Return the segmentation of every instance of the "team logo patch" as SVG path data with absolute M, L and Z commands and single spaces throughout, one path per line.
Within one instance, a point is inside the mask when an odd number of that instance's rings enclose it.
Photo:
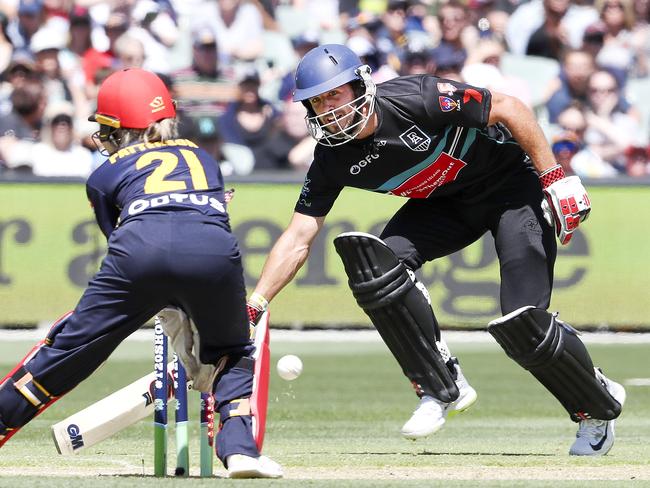
M 455 110 L 460 110 L 460 103 L 446 96 L 439 96 L 439 101 L 440 107 L 443 112 L 449 112 Z
M 457 89 L 453 84 L 445 82 L 439 82 L 438 84 L 437 82 L 437 87 L 438 91 L 442 93 L 446 93 L 450 94 L 454 93 Z
M 428 150 L 431 141 L 430 137 L 423 132 L 420 128 L 414 125 L 399 135 L 400 140 L 410 149 L 414 151 L 424 151 Z
M 165 109 L 165 104 L 163 100 L 162 96 L 156 96 L 149 104 L 149 105 L 152 109 L 152 113 L 155 113 Z
M 412 176 L 397 187 L 390 191 L 391 194 L 410 198 L 426 198 L 438 188 L 455 180 L 462 169 L 468 164 L 463 161 L 455 158 L 445 153 L 441 153 L 439 157 L 431 164 L 416 174 Z

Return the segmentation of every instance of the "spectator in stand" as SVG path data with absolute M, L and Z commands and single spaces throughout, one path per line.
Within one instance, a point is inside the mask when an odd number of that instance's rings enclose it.
M 426 39 L 427 35 L 424 31 L 413 29 L 408 30 L 407 23 L 407 12 L 409 5 L 408 0 L 388 0 L 387 6 L 385 11 L 380 18 L 381 23 L 377 26 L 367 23 L 365 27 L 369 29 L 374 38 L 378 50 L 381 56 L 392 70 L 396 72 L 400 70 L 410 43 L 420 39 Z
M 131 10 L 131 17 L 132 23 L 128 31 L 129 35 L 142 43 L 145 55 L 142 68 L 161 74 L 168 74 L 171 68 L 170 63 L 170 49 L 178 39 L 178 28 L 173 20 L 160 4 L 152 0 L 138 0 Z
M 92 152 L 79 144 L 74 129 L 74 107 L 66 102 L 58 102 L 50 105 L 46 108 L 42 134 L 42 141 L 33 145 L 29 162 L 34 175 L 48 177 L 72 177 L 87 178 L 91 172 L 93 161 Z
M 110 66 L 116 66 L 119 64 L 118 57 L 115 50 L 115 45 L 118 39 L 128 31 L 131 25 L 128 15 L 121 11 L 117 10 L 114 10 L 110 12 L 103 29 L 108 40 L 108 48 L 104 53 L 109 59 L 111 63 Z M 103 64 L 99 69 L 104 68 Z
M 101 52 L 94 47 L 92 39 L 92 34 L 93 22 L 88 9 L 84 7 L 76 6 L 71 9 L 69 16 L 70 28 L 70 35 L 68 45 L 69 52 L 76 57 L 77 63 L 80 65 L 84 75 L 86 85 L 93 85 L 95 73 L 98 69 L 104 69 L 112 65 L 114 57 L 109 51 L 105 52 Z M 93 98 L 87 96 L 88 100 Z
M 8 18 L 4 12 L 0 12 L 0 73 L 5 71 L 11 61 L 12 54 L 14 50 L 14 48 L 9 38 L 7 33 L 8 25 Z
M 558 120 L 558 126 L 559 132 L 552 137 L 552 149 L 558 163 L 562 165 L 567 175 L 575 174 L 583 178 L 591 178 L 614 177 L 618 175 L 618 171 L 611 165 L 605 161 L 585 143 L 585 134 L 587 127 L 587 122 L 585 114 L 580 104 L 573 104 L 560 113 Z
M 424 49 L 420 50 L 407 50 L 402 68 L 399 74 L 401 75 L 434 74 L 436 66 L 432 59 L 430 50 Z
M 226 112 L 219 120 L 218 130 L 223 137 L 225 142 L 243 145 L 251 149 L 255 157 L 254 170 L 271 170 L 276 169 L 275 162 L 268 154 L 268 149 L 274 142 L 272 138 L 274 125 L 279 114 L 271 103 L 261 98 L 259 94 L 260 80 L 258 72 L 252 68 L 241 72 L 239 83 L 239 96 L 235 102 L 230 103 Z
M 40 29 L 32 36 L 30 48 L 35 57 L 36 67 L 37 72 L 42 75 L 47 95 L 48 103 L 53 103 L 61 101 L 73 102 L 73 97 L 72 88 L 62 72 L 59 60 L 59 53 L 65 48 L 66 40 L 63 33 L 56 29 L 46 25 Z
M 636 20 L 633 0 L 597 0 L 596 5 L 600 18 L 595 25 L 604 34 L 603 43 L 596 56 L 596 63 L 601 67 L 607 68 L 616 74 L 620 83 L 624 84 L 629 74 L 635 76 L 642 75 L 647 72 L 648 62 L 646 55 L 647 46 L 639 44 L 645 41 L 633 33 L 636 24 Z
M 44 21 L 44 13 L 42 0 L 20 0 L 18 4 L 17 17 L 10 22 L 7 28 L 7 33 L 15 49 L 28 49 L 31 39 L 34 34 L 42 25 Z
M 263 30 L 263 19 L 261 13 L 253 4 L 240 0 L 206 0 L 200 4 L 198 11 L 203 22 L 209 21 L 215 30 L 219 50 L 220 60 L 223 65 L 229 65 L 237 61 L 253 61 L 261 55 L 264 47 L 262 38 Z
M 442 45 L 431 52 L 431 58 L 435 67 L 434 73 L 436 77 L 444 78 L 460 82 L 464 82 L 461 73 L 467 57 L 467 53 L 456 49 L 448 45 Z
M 594 60 L 592 56 L 589 52 L 582 50 L 568 50 L 563 56 L 561 63 L 561 68 L 559 76 L 553 80 L 547 90 L 551 94 L 546 104 L 550 123 L 556 123 L 558 117 L 561 112 L 572 104 L 577 102 L 584 105 L 588 104 L 588 82 L 591 75 L 595 72 L 596 68 Z
M 532 97 L 530 87 L 524 79 L 504 74 L 501 69 L 501 59 L 505 51 L 504 47 L 499 41 L 489 38 L 482 38 L 470 51 L 461 73 L 462 78 L 466 83 L 517 97 L 528 106 L 532 108 Z
M 185 115 L 192 117 L 207 116 L 213 118 L 213 122 L 225 112 L 228 104 L 236 99 L 238 91 L 236 81 L 231 69 L 222 69 L 218 54 L 219 48 L 215 31 L 210 25 L 205 24 L 195 26 L 192 35 L 192 60 L 190 65 L 171 74 L 175 99 L 177 99 L 181 110 Z
M 361 59 L 362 63 L 366 64 L 372 69 L 371 76 L 373 81 L 377 84 L 399 76 L 389 65 L 385 63 L 381 54 L 377 48 L 367 37 L 357 35 L 349 38 L 346 43 L 347 47 L 351 49 Z
M 313 30 L 307 30 L 291 39 L 292 46 L 296 55 L 296 59 L 301 59 L 309 51 L 319 45 L 319 35 L 317 31 Z M 295 86 L 295 70 L 292 70 L 282 78 L 278 92 L 278 100 L 286 100 L 291 97 Z
M 7 168 L 17 168 L 21 166 L 27 161 L 32 145 L 40 139 L 40 135 L 44 110 L 47 102 L 46 93 L 42 82 L 37 78 L 27 78 L 22 84 L 14 89 L 11 95 L 12 111 L 0 119 L 0 159 Z
M 506 29 L 510 15 L 520 1 L 511 2 L 510 0 L 471 0 L 468 2 L 469 10 L 469 23 L 477 27 L 480 38 L 490 38 L 506 45 Z
M 251 150 L 245 146 L 231 143 L 225 143 L 221 135 L 218 131 L 217 124 L 213 117 L 205 116 L 187 117 L 181 113 L 179 127 L 179 137 L 187 138 L 195 142 L 212 156 L 218 163 L 223 175 L 228 176 L 233 174 L 240 175 L 245 175 L 251 172 L 254 166 L 254 156 Z
M 12 104 L 10 98 L 14 90 L 18 87 L 23 85 L 27 79 L 34 78 L 38 78 L 33 55 L 29 52 L 25 50 L 16 50 L 12 55 L 11 61 L 6 69 L 2 74 L 0 89 L 0 117 L 4 117 L 12 111 Z
M 560 12 L 568 0 L 531 0 L 522 4 L 511 14 L 506 27 L 506 37 L 508 48 L 511 53 L 521 55 L 526 54 L 531 36 L 547 22 L 545 14 L 548 8 L 546 4 L 556 3 L 559 5 L 550 7 L 551 12 Z M 577 49 L 582 46 L 584 32 L 587 27 L 598 19 L 598 12 L 591 5 L 579 5 L 576 1 L 569 4 L 559 23 L 555 28 L 557 35 L 565 35 L 565 47 Z M 558 16 L 552 13 L 551 16 Z
M 127 32 L 119 37 L 115 42 L 114 47 L 115 54 L 117 58 L 116 69 L 131 68 L 142 68 L 145 61 L 145 48 L 141 41 Z
M 303 105 L 288 99 L 284 102 L 281 114 L 276 123 L 270 138 L 271 144 L 267 147 L 269 161 L 271 160 L 273 169 L 283 170 L 296 170 L 305 174 L 313 159 L 313 152 L 317 143 L 311 136 L 304 121 L 307 111 Z
M 605 161 L 609 163 L 621 172 L 625 172 L 625 164 L 624 151 L 630 146 L 635 146 L 643 144 L 643 139 L 638 121 L 638 112 L 632 107 L 625 109 L 626 104 L 621 95 L 621 90 L 616 77 L 607 70 L 597 70 L 590 76 L 588 84 L 588 104 L 586 112 L 587 127 L 585 135 L 585 143 Z
M 638 77 L 650 76 L 650 0 L 633 0 L 636 22 L 633 29 L 634 38 L 633 43 L 642 47 L 642 56 L 638 59 L 642 62 L 637 66 L 638 72 L 634 74 Z M 646 62 L 645 66 L 641 63 Z
M 171 48 L 178 42 L 180 31 L 179 33 L 177 17 L 175 10 L 168 0 L 138 0 L 135 4 L 131 12 L 132 18 L 136 24 L 148 30 L 155 39 L 167 48 Z
M 583 38 L 582 50 L 590 54 L 595 61 L 598 54 L 603 47 L 606 30 L 605 26 L 601 22 L 597 22 L 587 27 L 584 33 Z
M 626 170 L 626 174 L 631 177 L 637 178 L 641 178 L 650 176 L 650 147 L 632 146 L 625 150 Z
M 456 0 L 451 0 L 440 7 L 438 14 L 441 32 L 441 39 L 439 44 L 432 52 L 432 56 L 436 64 L 436 76 L 445 77 L 451 74 L 460 82 L 460 72 L 467 58 L 467 51 L 464 39 L 464 32 L 468 25 L 468 20 L 467 9 L 463 4 Z
M 526 49 L 526 54 L 551 58 L 558 60 L 560 59 L 564 46 L 568 44 L 568 36 L 567 27 L 563 25 L 562 21 L 567 12 L 570 5 L 570 0 L 544 0 L 543 4 L 544 12 L 544 20 L 542 25 L 532 33 L 528 41 Z

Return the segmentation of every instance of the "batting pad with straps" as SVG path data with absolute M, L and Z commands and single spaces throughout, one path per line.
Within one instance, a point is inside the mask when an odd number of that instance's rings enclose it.
M 505 351 L 510 358 L 529 371 L 557 398 L 575 422 L 589 418 L 608 420 L 618 417 L 621 411 L 621 405 L 612 396 L 594 373 L 594 367 L 583 343 L 577 336 L 577 332 L 567 324 L 557 319 L 556 315 L 532 306 L 526 306 L 488 324 L 488 330 Z
M 53 324 L 45 338 L 37 343 L 17 365 L 0 382 L 0 448 L 27 423 L 46 409 L 63 395 L 52 395 L 32 374 L 26 367 L 31 359 L 36 355 L 41 348 L 51 346 L 55 337 L 63 328 L 72 312 L 68 312 Z
M 342 233 L 334 239 L 335 248 L 342 260 L 349 279 L 348 283 L 358 304 L 369 317 L 384 341 L 400 365 L 404 373 L 411 381 L 420 395 L 428 395 L 447 403 L 457 400 L 459 392 L 451 373 L 436 346 L 436 337 L 423 331 L 438 331 L 438 326 L 428 300 L 421 290 L 416 287 L 414 276 L 383 241 L 373 235 L 356 232 Z

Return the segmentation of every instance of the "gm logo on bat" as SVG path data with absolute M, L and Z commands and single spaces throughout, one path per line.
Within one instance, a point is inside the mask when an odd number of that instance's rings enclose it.
M 72 446 L 73 450 L 76 450 L 84 446 L 83 436 L 80 432 L 80 428 L 75 424 L 71 424 L 67 426 L 66 431 L 70 439 Z

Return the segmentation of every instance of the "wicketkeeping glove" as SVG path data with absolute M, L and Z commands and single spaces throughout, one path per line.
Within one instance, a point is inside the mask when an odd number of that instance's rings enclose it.
M 557 238 L 563 246 L 568 244 L 574 232 L 582 221 L 586 220 L 591 210 L 591 205 L 587 193 L 578 176 L 566 177 L 563 168 L 558 164 L 542 172 L 539 177 L 546 198 L 540 203 L 545 217 L 550 226 L 555 226 Z

